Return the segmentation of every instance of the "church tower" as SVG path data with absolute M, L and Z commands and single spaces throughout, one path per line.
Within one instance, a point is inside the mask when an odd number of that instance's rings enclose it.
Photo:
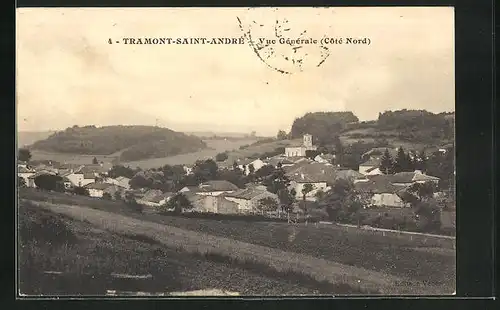
M 303 139 L 303 145 L 307 148 L 312 148 L 313 146 L 312 139 L 312 135 L 308 134 L 304 134 Z

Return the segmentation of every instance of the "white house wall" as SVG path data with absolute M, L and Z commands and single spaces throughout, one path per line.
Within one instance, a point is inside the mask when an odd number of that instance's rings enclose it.
M 382 193 L 380 194 L 374 194 L 371 200 L 372 204 L 376 206 L 383 206 L 400 208 L 405 207 L 405 204 L 398 195 L 390 193 Z
M 89 191 L 89 196 L 91 197 L 102 198 L 103 196 L 103 192 L 104 194 L 103 190 L 97 189 L 91 189 L 87 190 Z

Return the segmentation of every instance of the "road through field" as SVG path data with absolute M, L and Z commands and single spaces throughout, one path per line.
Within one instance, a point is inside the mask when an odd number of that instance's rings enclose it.
M 352 266 L 345 265 L 307 255 L 289 252 L 235 240 L 187 230 L 104 211 L 81 206 L 54 204 L 43 202 L 32 202 L 37 205 L 55 212 L 64 214 L 80 220 L 86 220 L 97 226 L 114 232 L 145 235 L 154 239 L 169 247 L 180 247 L 190 252 L 213 252 L 238 258 L 256 260 L 281 271 L 293 270 L 308 274 L 320 281 L 325 280 L 335 284 L 344 283 L 372 291 L 376 290 L 383 294 L 409 294 L 413 295 L 422 294 L 434 295 L 452 293 L 446 292 L 441 288 L 422 285 L 413 281 L 396 276 Z

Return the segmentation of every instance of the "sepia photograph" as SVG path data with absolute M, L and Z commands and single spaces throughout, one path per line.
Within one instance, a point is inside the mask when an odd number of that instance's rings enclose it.
M 193 8 L 17 8 L 16 13 L 16 122 L 17 126 L 16 287 L 18 297 L 112 297 L 259 296 L 450 296 L 456 294 L 455 89 L 454 7 L 325 7 Z

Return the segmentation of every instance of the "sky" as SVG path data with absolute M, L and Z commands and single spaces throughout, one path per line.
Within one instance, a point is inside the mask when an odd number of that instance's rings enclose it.
M 289 130 L 294 119 L 308 112 L 327 111 L 351 111 L 362 120 L 376 119 L 381 111 L 401 109 L 425 109 L 434 113 L 455 110 L 454 85 L 454 12 L 452 7 L 360 8 L 261 8 L 257 9 L 229 8 L 25 8 L 17 10 L 16 84 L 18 131 L 60 130 L 75 125 L 157 125 L 180 131 L 256 132 L 263 135 L 274 135 L 280 129 Z M 245 35 L 244 44 L 200 45 L 150 45 L 124 44 L 122 38 L 149 38 L 220 37 L 239 38 Z M 258 44 L 259 39 L 296 38 L 306 30 L 304 37 L 319 40 L 323 38 L 343 38 L 343 44 L 303 44 L 301 50 L 285 44 L 272 44 L 256 52 L 251 43 Z M 344 44 L 347 37 L 369 39 L 371 44 Z M 302 59 L 302 69 L 297 68 L 292 59 Z

